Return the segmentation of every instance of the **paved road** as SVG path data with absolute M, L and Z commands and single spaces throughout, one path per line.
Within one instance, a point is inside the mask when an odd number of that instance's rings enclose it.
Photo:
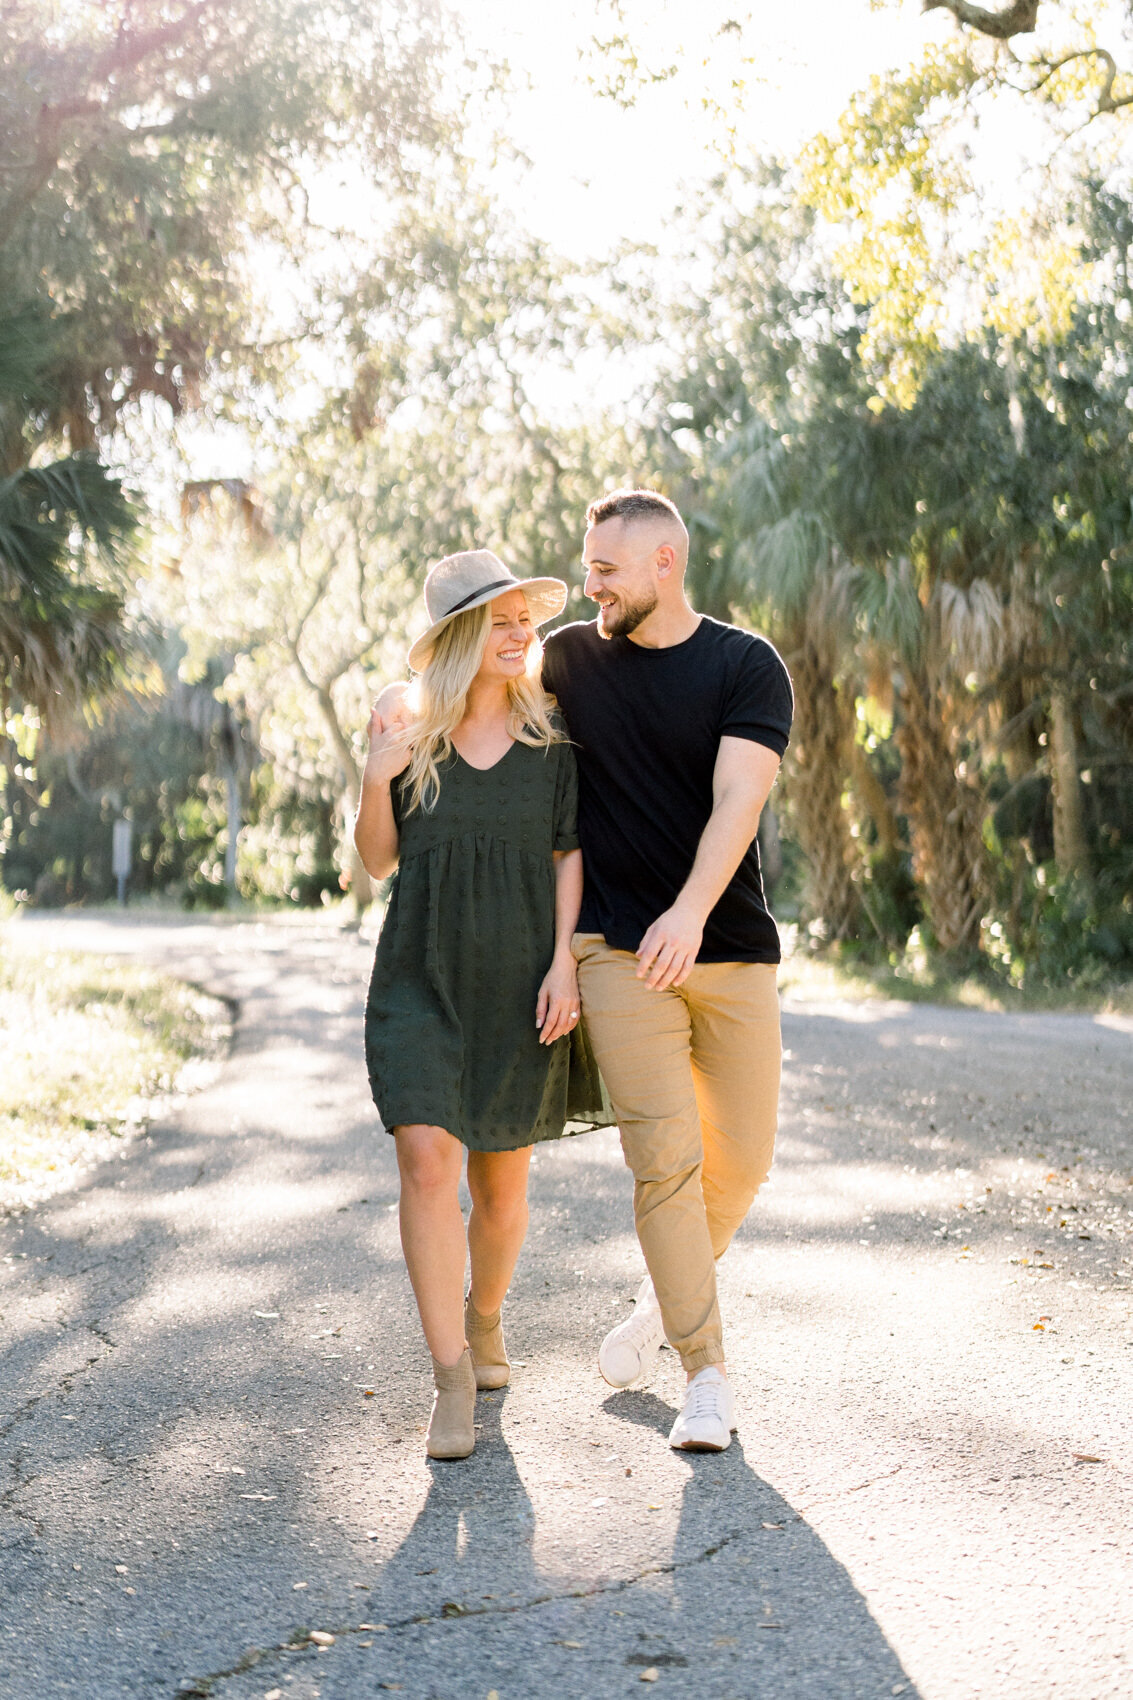
M 789 1006 L 783 1131 L 774 1175 L 722 1268 L 722 1294 L 741 1411 L 740 1442 L 721 1458 L 676 1456 L 665 1445 L 681 1378 L 667 1351 L 649 1388 L 615 1394 L 596 1375 L 595 1346 L 640 1279 L 627 1179 L 613 1134 L 589 1134 L 536 1155 L 531 1233 L 510 1303 L 513 1387 L 481 1402 L 479 1448 L 465 1465 L 428 1465 L 422 1451 L 429 1378 L 397 1242 L 395 1164 L 369 1104 L 358 1048 L 369 947 L 326 927 L 43 917 L 19 922 L 58 946 L 141 953 L 239 1002 L 235 1047 L 217 1082 L 74 1190 L 1 1225 L 0 1695 L 6 1700 L 95 1700 L 208 1693 L 221 1700 L 358 1700 L 391 1689 L 412 1700 L 660 1695 L 783 1700 L 1127 1700 L 1133 1692 L 1133 1320 L 1130 1316 L 1133 1070 L 1129 1023 L 882 1005 Z

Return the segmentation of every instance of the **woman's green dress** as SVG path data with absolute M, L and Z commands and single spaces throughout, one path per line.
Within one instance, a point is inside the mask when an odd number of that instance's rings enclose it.
M 371 1091 L 385 1126 L 427 1124 L 443 1127 L 474 1151 L 510 1150 L 615 1121 L 581 1029 L 549 1046 L 540 1045 L 535 1021 L 538 989 L 551 964 L 554 945 L 554 852 L 577 849 L 577 777 L 572 747 L 564 741 L 542 750 L 517 742 L 487 771 L 472 767 L 454 751 L 440 769 L 440 792 L 433 811 L 406 813 L 400 780 L 391 788 L 400 837 L 399 863 L 376 953 L 364 1024 Z

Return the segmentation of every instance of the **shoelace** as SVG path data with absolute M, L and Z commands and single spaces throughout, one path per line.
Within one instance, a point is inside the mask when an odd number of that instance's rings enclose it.
M 638 1309 L 627 1328 L 626 1340 L 634 1344 L 643 1343 L 656 1334 L 662 1327 L 659 1309 L 650 1306 Z
M 722 1401 L 723 1387 L 721 1383 L 711 1383 L 697 1382 L 692 1390 L 694 1395 L 692 1409 L 684 1414 L 690 1420 L 696 1420 L 703 1417 L 722 1415 Z

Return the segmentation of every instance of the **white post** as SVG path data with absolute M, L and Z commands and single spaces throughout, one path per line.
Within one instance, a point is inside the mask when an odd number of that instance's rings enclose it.
M 117 881 L 117 892 L 119 905 L 125 906 L 127 900 L 126 887 L 132 864 L 132 823 L 127 819 L 122 818 L 113 822 L 112 857 L 112 871 Z

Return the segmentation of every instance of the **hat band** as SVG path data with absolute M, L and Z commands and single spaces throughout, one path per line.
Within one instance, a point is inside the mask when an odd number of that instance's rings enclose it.
M 475 589 L 448 609 L 446 613 L 439 617 L 446 619 L 465 608 L 474 601 L 487 595 L 517 582 L 512 576 Z

